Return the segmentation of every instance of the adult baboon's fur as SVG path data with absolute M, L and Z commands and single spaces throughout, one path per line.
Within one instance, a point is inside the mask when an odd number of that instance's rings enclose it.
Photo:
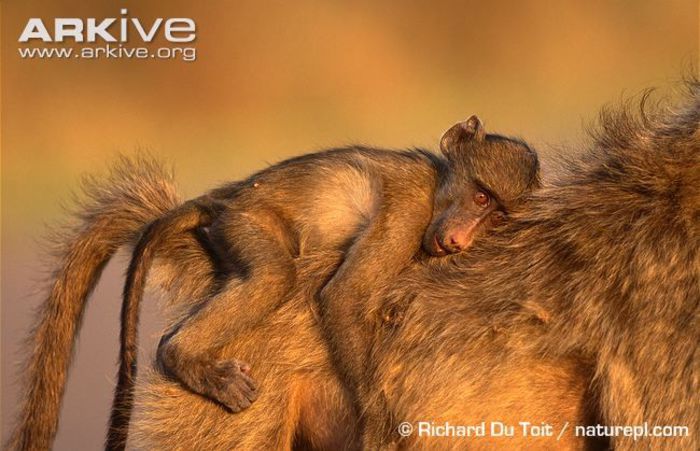
M 58 412 L 65 385 L 65 381 L 76 337 L 87 299 L 97 283 L 104 267 L 120 246 L 136 242 L 141 228 L 179 204 L 171 175 L 159 164 L 147 158 L 142 157 L 132 160 L 122 158 L 104 181 L 94 178 L 86 179 L 84 185 L 85 200 L 76 210 L 73 223 L 61 230 L 51 241 L 57 244 L 55 251 L 57 259 L 49 293 L 38 314 L 38 321 L 31 336 L 31 350 L 24 373 L 29 375 L 24 388 L 25 395 L 18 422 L 22 427 L 17 429 L 7 444 L 11 449 L 34 450 L 48 449 L 57 429 Z
M 611 437 L 615 449 L 633 449 L 641 444 L 656 449 L 698 449 L 700 426 L 699 340 L 700 260 L 700 85 L 691 82 L 686 106 L 636 116 L 626 109 L 604 112 L 590 147 L 578 157 L 565 161 L 559 174 L 518 211 L 504 236 L 484 238 L 466 254 L 449 261 L 415 265 L 392 286 L 385 302 L 406 309 L 401 326 L 378 337 L 371 362 L 377 362 L 372 382 L 393 412 L 394 421 L 427 421 L 472 424 L 483 420 L 548 422 L 560 429 L 567 420 L 571 426 L 560 442 L 550 439 L 448 439 L 411 437 L 397 443 L 401 447 L 433 449 L 437 448 L 502 446 L 583 448 L 601 443 L 574 436 L 572 427 L 598 421 L 610 425 L 687 425 L 690 436 L 654 438 Z M 255 375 L 266 388 L 250 410 L 234 416 L 186 391 L 154 371 L 140 381 L 132 430 L 132 445 L 139 448 L 288 448 L 296 437 L 322 448 L 314 433 L 329 428 L 345 405 L 342 389 L 329 370 L 329 358 L 301 290 L 295 301 L 285 305 L 268 325 L 253 334 L 235 338 L 223 354 L 261 357 Z

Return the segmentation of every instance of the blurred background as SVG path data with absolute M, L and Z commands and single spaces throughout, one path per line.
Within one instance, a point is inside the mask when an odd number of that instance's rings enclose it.
M 47 225 L 62 220 L 61 202 L 68 201 L 82 173 L 102 171 L 117 153 L 145 149 L 173 164 L 184 196 L 191 197 L 226 180 L 235 179 L 288 156 L 337 145 L 359 143 L 390 147 L 423 146 L 435 148 L 443 129 L 476 112 L 490 131 L 523 136 L 539 150 L 546 171 L 548 158 L 582 141 L 582 126 L 593 121 L 600 106 L 639 93 L 644 87 L 671 87 L 698 58 L 698 0 L 422 1 L 181 1 L 66 1 L 7 0 L 2 2 L 2 161 L 2 432 L 5 437 L 17 404 L 17 364 L 33 311 L 40 298 L 47 263 L 38 241 Z M 117 17 L 123 7 L 148 25 L 157 17 L 190 17 L 197 23 L 196 60 L 29 60 L 18 57 L 18 39 L 29 17 L 40 17 L 51 25 L 54 17 Z M 99 449 L 103 441 L 116 368 L 118 314 L 125 256 L 109 266 L 87 312 L 64 404 L 56 450 Z M 149 302 L 142 340 L 147 351 L 157 339 L 158 312 Z

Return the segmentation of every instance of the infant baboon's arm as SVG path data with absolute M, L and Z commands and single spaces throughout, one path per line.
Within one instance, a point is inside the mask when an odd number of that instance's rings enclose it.
M 349 250 L 345 260 L 334 276 L 321 291 L 321 316 L 339 369 L 355 391 L 366 424 L 384 424 L 390 412 L 386 412 L 380 399 L 371 395 L 371 375 L 369 354 L 381 297 L 380 293 L 419 252 L 423 235 L 431 219 L 435 181 L 435 173 L 417 171 L 409 183 L 398 174 L 385 175 L 381 189 L 382 193 L 379 210 Z M 364 445 L 378 446 L 379 442 Z
M 405 173 L 389 171 L 383 174 L 379 211 L 372 218 L 365 232 L 357 238 L 342 266 L 322 291 L 323 320 L 337 359 L 337 363 L 345 378 L 355 388 L 360 411 L 365 413 L 366 424 L 372 426 L 373 431 L 365 430 L 365 447 L 375 449 L 387 442 L 391 417 L 383 405 L 383 395 L 372 387 L 373 361 L 370 355 L 373 338 L 382 330 L 372 327 L 386 320 L 395 322 L 397 318 L 384 318 L 384 312 L 380 310 L 383 291 L 417 254 L 422 240 L 424 249 L 435 256 L 465 251 L 479 234 L 492 228 L 504 219 L 506 210 L 519 202 L 521 198 L 538 185 L 538 156 L 522 141 L 495 135 L 487 135 L 479 118 L 472 116 L 465 121 L 456 124 L 443 135 L 440 147 L 448 162 L 448 170 L 433 178 L 426 172 L 416 171 L 408 182 Z M 404 306 L 395 306 L 401 311 Z

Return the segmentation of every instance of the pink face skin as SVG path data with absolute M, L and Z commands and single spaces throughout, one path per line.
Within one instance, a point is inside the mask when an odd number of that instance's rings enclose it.
M 468 248 L 477 234 L 502 223 L 505 219 L 505 215 L 496 199 L 489 193 L 474 183 L 463 183 L 459 193 L 444 193 L 438 192 L 436 198 L 433 219 L 427 229 L 423 239 L 423 248 L 429 254 L 437 257 L 462 252 Z

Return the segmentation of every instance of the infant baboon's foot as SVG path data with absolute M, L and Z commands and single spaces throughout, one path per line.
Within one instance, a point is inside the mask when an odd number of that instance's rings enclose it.
M 187 358 L 182 355 L 172 343 L 166 343 L 159 348 L 159 361 L 165 371 L 175 377 L 188 388 L 195 392 L 222 404 L 234 413 L 239 412 L 250 406 L 259 394 L 255 381 L 249 376 L 250 366 L 244 362 L 233 359 L 217 361 L 210 357 Z
M 235 413 L 246 409 L 258 396 L 257 385 L 249 375 L 250 368 L 246 363 L 235 360 L 226 360 L 203 364 L 198 376 L 192 382 L 192 388 L 204 395 L 219 402 Z

